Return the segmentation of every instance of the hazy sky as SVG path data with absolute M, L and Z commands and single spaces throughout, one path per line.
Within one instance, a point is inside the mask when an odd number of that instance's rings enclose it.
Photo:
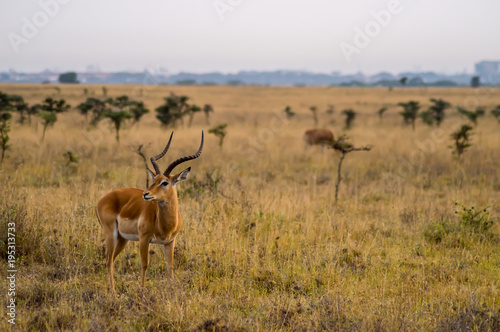
M 84 71 L 88 65 L 98 66 L 102 71 L 165 69 L 170 73 L 182 71 L 203 72 L 217 71 L 234 72 L 241 70 L 275 70 L 280 69 L 351 73 L 359 71 L 371 74 L 382 71 L 395 73 L 403 71 L 473 72 L 475 62 L 482 60 L 500 60 L 500 0 L 399 0 L 184 0 L 40 0 L 32 1 L 0 0 L 0 70 L 37 71 L 48 69 Z M 379 24 L 374 13 L 379 13 Z

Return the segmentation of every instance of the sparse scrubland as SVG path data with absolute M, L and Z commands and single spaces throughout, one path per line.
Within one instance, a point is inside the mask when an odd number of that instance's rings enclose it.
M 59 85 L 59 91 L 50 85 L 0 85 L 0 91 L 23 96 L 29 104 L 38 103 L 48 96 L 65 99 L 73 108 L 62 114 L 41 142 L 43 127 L 37 117 L 30 124 L 17 124 L 17 113 L 11 118 L 10 146 L 0 167 L 0 233 L 4 242 L 8 221 L 16 223 L 16 254 L 18 258 L 16 280 L 16 330 L 163 331 L 276 331 L 457 330 L 500 331 L 500 124 L 488 111 L 500 104 L 500 89 L 444 88 L 298 88 L 199 86 L 107 86 L 107 97 L 138 96 L 151 111 L 137 123 L 128 122 L 122 126 L 118 143 L 111 122 L 103 120 L 94 129 L 74 107 L 89 97 L 102 97 L 101 86 Z M 110 293 L 105 264 L 103 236 L 95 214 L 96 201 L 114 188 L 146 186 L 144 163 L 136 151 L 139 144 L 148 158 L 162 150 L 172 130 L 161 126 L 154 111 L 171 92 L 188 95 L 193 103 L 213 105 L 209 126 L 203 113 L 195 115 L 191 127 L 178 123 L 169 153 L 159 162 L 162 168 L 176 158 L 197 151 L 201 130 L 228 123 L 223 149 L 215 135 L 205 135 L 206 145 L 200 158 L 184 166 L 193 166 L 189 179 L 179 186 L 180 208 L 184 222 L 175 250 L 175 282 L 168 281 L 161 247 L 151 245 L 151 262 L 145 289 L 140 287 L 140 262 L 137 243 L 130 242 L 115 264 L 116 297 Z M 301 134 L 315 125 L 309 106 L 317 105 L 318 126 L 331 129 L 337 138 L 345 133 L 355 146 L 373 145 L 372 151 L 352 154 L 344 160 L 338 201 L 335 205 L 336 170 L 341 153 L 317 145 L 306 149 Z M 431 106 L 430 98 L 443 99 L 452 105 L 439 127 L 416 121 L 415 129 L 403 123 L 399 102 L 418 101 L 423 110 Z M 456 104 L 467 108 L 484 107 L 488 114 L 478 119 L 471 136 L 471 145 L 460 157 L 453 153 L 451 134 L 469 121 L 455 111 Z M 7 330 L 7 256 L 2 246 L 0 329 Z M 339 112 L 325 113 L 330 103 L 336 110 L 353 109 L 357 115 L 350 130 L 344 128 L 344 116 Z M 288 118 L 282 109 L 288 104 L 296 115 Z M 383 118 L 377 112 L 386 107 Z

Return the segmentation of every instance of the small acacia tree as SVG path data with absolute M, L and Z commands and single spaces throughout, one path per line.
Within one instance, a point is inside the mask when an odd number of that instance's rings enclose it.
M 9 95 L 9 102 L 13 109 L 15 111 L 19 113 L 19 122 L 20 124 L 24 124 L 26 120 L 26 113 L 28 113 L 29 106 L 28 105 L 24 100 L 22 96 L 18 95 Z
M 31 125 L 31 122 L 32 116 L 36 116 L 41 109 L 41 105 L 40 104 L 36 104 L 31 106 L 30 106 L 27 111 L 28 121 L 28 125 L 32 126 Z
M 90 122 L 91 126 L 96 126 L 101 119 L 103 118 L 103 114 L 107 107 L 105 102 L 100 100 L 96 98 L 87 98 L 85 102 L 80 103 L 77 107 L 82 115 L 84 115 L 87 121 L 88 115 L 91 111 L 92 115 L 92 118 Z
M 9 95 L 0 91 L 0 112 L 4 112 L 12 110 L 11 109 Z
M 88 118 L 88 114 L 92 111 L 91 125 L 96 126 L 101 119 L 108 118 L 115 122 L 116 114 L 110 114 L 109 112 L 112 108 L 116 111 L 125 111 L 131 114 L 134 123 L 138 123 L 143 115 L 147 114 L 150 111 L 145 107 L 143 102 L 131 100 L 127 95 L 125 95 L 115 98 L 108 98 L 104 101 L 96 98 L 87 98 L 87 100 L 77 106 L 81 114 Z
M 60 113 L 65 112 L 69 110 L 71 106 L 63 99 L 58 100 L 51 97 L 47 97 L 41 105 L 42 109 L 43 110 L 56 113 Z
M 296 113 L 293 112 L 290 106 L 286 106 L 284 110 L 285 115 L 287 118 L 288 119 L 293 119 L 291 118 L 295 117 Z
M 164 98 L 165 102 L 164 104 L 156 108 L 156 116 L 158 120 L 160 120 L 163 126 L 169 126 L 176 127 L 178 122 L 182 120 L 185 115 L 188 114 L 188 110 L 190 106 L 186 103 L 190 98 L 186 96 L 178 96 L 173 93 L 168 97 Z
M 343 135 L 332 144 L 332 148 L 342 153 L 341 155 L 338 166 L 337 182 L 335 188 L 335 203 L 337 202 L 338 196 L 338 192 L 342 177 L 341 176 L 341 171 L 342 163 L 346 155 L 351 152 L 358 151 L 370 151 L 373 147 L 370 145 L 365 146 L 356 148 L 348 141 L 349 137 Z
M 103 114 L 103 118 L 104 117 L 110 120 L 114 126 L 116 134 L 116 139 L 118 143 L 119 141 L 119 132 L 124 121 L 128 119 L 132 119 L 133 115 L 127 110 L 117 109 L 114 110 L 110 109 L 106 109 Z
M 12 116 L 10 112 L 13 109 L 9 102 L 9 97 L 7 94 L 0 92 L 0 146 L 2 149 L 1 159 L 2 163 L 5 155 L 5 152 L 8 148 L 8 142 L 10 138 L 8 134 L 10 131 L 10 126 L 9 121 Z
M 143 102 L 134 101 L 130 99 L 127 95 L 123 95 L 115 98 L 109 98 L 103 103 L 106 105 L 104 110 L 102 112 L 102 117 L 110 120 L 113 125 L 115 129 L 116 134 L 115 136 L 118 143 L 120 139 L 120 131 L 124 122 L 129 119 L 133 119 L 135 123 L 139 122 L 140 118 L 145 114 L 149 112 L 144 106 Z
M 18 95 L 9 95 L 0 91 L 0 111 L 17 112 L 20 114 L 19 123 L 23 124 L 26 119 L 26 113 L 28 113 L 29 107 L 25 102 L 22 96 Z
M 131 101 L 131 103 L 129 106 L 129 110 L 132 114 L 134 123 L 138 123 L 142 117 L 143 116 L 148 113 L 149 113 L 149 109 L 145 108 L 144 103 L 139 101 Z
M 500 123 L 500 105 L 497 105 L 492 111 L 491 109 L 491 113 Z
M 403 112 L 402 110 L 399 114 L 403 116 L 404 122 L 406 125 L 411 124 L 414 131 L 415 127 L 415 121 L 418 115 L 419 110 L 420 106 L 419 102 L 415 101 L 410 101 L 406 103 L 401 102 L 397 104 L 402 107 L 403 107 Z
M 405 86 L 408 80 L 408 78 L 406 77 L 401 77 L 399 80 L 400 84 L 403 86 Z
M 9 147 L 8 142 L 10 138 L 8 134 L 10 131 L 10 126 L 9 121 L 11 118 L 11 114 L 7 112 L 1 112 L 0 110 L 0 147 L 2 148 L 1 161 L 3 162 L 5 154 L 5 152 L 8 148 Z
M 426 125 L 432 126 L 434 123 L 434 119 L 435 121 L 433 114 L 431 110 L 427 110 L 419 113 L 421 114 L 418 115 Z
M 309 108 L 312 113 L 313 117 L 314 124 L 315 128 L 318 124 L 317 108 L 316 106 L 312 106 Z
M 389 108 L 385 107 L 381 107 L 383 108 L 380 108 L 377 112 L 380 120 L 382 120 L 384 114 L 387 110 Z
M 431 98 L 430 100 L 433 104 L 429 109 L 432 115 L 433 120 L 435 121 L 438 127 L 439 127 L 445 116 L 445 110 L 451 107 L 451 104 L 441 99 L 439 99 Z
M 357 115 L 355 111 L 351 109 L 346 109 L 342 111 L 342 113 L 345 117 L 345 129 L 351 129 L 353 122 Z
M 121 109 L 129 105 L 130 101 L 130 99 L 127 95 L 123 95 L 115 98 L 108 98 L 104 101 L 110 105 L 117 107 Z
M 189 116 L 188 127 L 191 127 L 193 120 L 195 114 L 202 111 L 202 110 L 199 106 L 195 105 L 189 105 L 186 111 L 188 116 Z
M 203 108 L 203 112 L 205 113 L 206 121 L 207 125 L 211 124 L 210 123 L 209 119 L 210 115 L 210 113 L 213 113 L 214 111 L 214 110 L 211 104 L 205 104 Z
M 228 124 L 221 124 L 221 125 L 211 128 L 208 132 L 215 135 L 215 136 L 219 138 L 219 145 L 222 150 L 223 145 L 223 141 L 225 137 L 227 134 L 227 129 L 226 131 L 227 125 Z
M 41 140 L 43 143 L 46 131 L 49 126 L 53 126 L 57 121 L 57 114 L 62 113 L 68 111 L 71 106 L 67 104 L 65 100 L 63 99 L 58 100 L 51 97 L 47 97 L 42 104 L 37 105 L 33 106 L 38 110 L 37 115 L 42 119 L 43 131 Z
M 88 98 L 87 101 L 81 103 L 76 107 L 85 118 L 85 121 L 88 122 L 88 114 L 92 111 L 93 107 L 91 103 L 88 102 Z
M 108 98 L 105 102 L 109 105 L 114 107 L 122 111 L 128 111 L 132 116 L 134 123 L 138 123 L 144 114 L 145 115 L 150 111 L 144 107 L 144 102 L 131 100 L 127 95 L 123 95 L 116 98 Z
M 451 137 L 454 141 L 454 145 L 448 147 L 454 149 L 453 153 L 457 155 L 460 159 L 461 156 L 467 148 L 471 146 L 470 139 L 471 132 L 473 128 L 469 125 L 465 124 L 467 125 L 462 125 L 460 129 L 455 132 L 451 134 Z
M 473 123 L 475 128 L 477 126 L 477 122 L 479 118 L 485 115 L 485 109 L 481 107 L 477 107 L 475 111 L 469 111 L 463 107 L 457 106 L 457 111 L 462 115 L 468 118 L 468 120 L 472 122 Z
M 46 131 L 46 130 L 49 126 L 53 126 L 57 121 L 57 117 L 55 113 L 43 110 L 42 110 L 37 113 L 37 115 L 41 118 L 43 127 L 43 131 L 41 139 L 43 143 Z

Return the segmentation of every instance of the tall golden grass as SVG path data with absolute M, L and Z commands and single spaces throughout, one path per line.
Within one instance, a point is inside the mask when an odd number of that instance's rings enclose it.
M 460 160 L 452 155 L 450 133 L 466 121 L 451 110 L 440 128 L 429 127 L 418 121 L 416 130 L 403 126 L 397 103 L 414 99 L 429 107 L 429 98 L 442 98 L 456 105 L 480 105 L 490 109 L 500 103 L 500 89 L 438 88 L 296 88 L 200 86 L 108 86 L 108 96 L 131 95 L 141 98 L 152 111 L 138 124 L 124 128 L 118 145 L 111 126 L 104 121 L 91 129 L 74 107 L 86 98 L 82 90 L 87 87 L 90 96 L 102 96 L 101 86 L 63 85 L 58 92 L 52 85 L 0 85 L 1 92 L 21 95 L 30 103 L 36 103 L 51 95 L 66 99 L 74 108 L 48 130 L 43 144 L 37 118 L 30 126 L 13 124 L 11 147 L 0 169 L 0 204 L 2 233 L 8 220 L 16 222 L 18 264 L 16 298 L 17 302 L 17 330 L 149 330 L 263 331 L 308 330 L 496 330 L 500 329 L 500 262 L 498 217 L 500 212 L 500 124 L 490 115 L 480 119 L 472 137 L 472 145 Z M 180 207 L 184 222 L 175 252 L 176 281 L 171 282 L 165 277 L 166 267 L 160 247 L 152 246 L 152 258 L 145 289 L 139 286 L 140 266 L 137 244 L 131 242 L 116 262 L 117 297 L 111 296 L 104 264 L 103 238 L 93 207 L 106 192 L 119 187 L 145 187 L 144 163 L 134 151 L 142 143 L 148 156 L 161 152 L 171 131 L 160 126 L 153 111 L 170 92 L 188 95 L 195 104 L 211 103 L 215 109 L 208 126 L 202 113 L 196 116 L 192 127 L 176 127 L 171 149 L 160 165 L 197 150 L 201 129 L 228 122 L 228 134 L 221 149 L 215 136 L 207 135 L 202 157 L 190 163 L 193 168 L 189 179 L 179 187 Z M 334 199 L 338 153 L 321 147 L 305 148 L 301 134 L 314 124 L 308 107 L 318 105 L 321 127 L 332 129 L 336 137 L 344 133 L 341 109 L 351 108 L 358 112 L 353 129 L 345 132 L 355 145 L 373 144 L 373 151 L 349 154 L 345 160 L 338 204 Z M 488 230 L 473 228 L 454 210 L 464 208 L 454 201 L 478 209 L 488 207 L 495 226 Z M 2 330 L 8 328 L 5 300 L 0 308 Z M 298 115 L 289 121 L 281 115 L 288 104 Z M 67 150 L 78 156 L 79 163 L 68 163 Z M 382 121 L 377 116 L 378 108 L 389 107 Z M 328 104 L 336 105 L 334 115 L 325 114 Z M 1 282 L 0 291 L 7 298 L 6 282 Z

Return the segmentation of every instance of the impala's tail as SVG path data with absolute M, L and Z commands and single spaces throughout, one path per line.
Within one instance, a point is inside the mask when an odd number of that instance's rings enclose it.
M 102 228 L 103 226 L 103 225 L 100 219 L 98 212 L 97 207 L 95 209 L 97 220 L 98 220 L 100 225 L 101 225 Z

